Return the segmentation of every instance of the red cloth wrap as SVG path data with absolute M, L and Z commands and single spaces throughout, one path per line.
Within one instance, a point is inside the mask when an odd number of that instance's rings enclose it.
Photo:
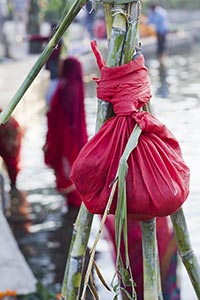
M 142 129 L 138 144 L 128 159 L 127 190 L 127 201 L 128 213 L 136 220 L 147 220 L 159 216 L 166 216 L 173 213 L 178 210 L 187 197 L 189 192 L 189 169 L 184 163 L 179 145 L 171 132 L 150 113 L 138 111 L 142 106 L 149 101 L 151 94 L 148 80 L 147 69 L 144 65 L 144 59 L 142 55 L 125 65 L 110 68 L 105 66 L 100 56 L 95 44 L 93 44 L 93 50 L 96 55 L 98 64 L 101 70 L 100 80 L 96 80 L 97 84 L 97 97 L 111 103 L 116 115 L 105 122 L 99 131 L 82 149 L 73 165 L 71 172 L 71 177 L 78 191 L 88 210 L 92 213 L 103 214 L 111 191 L 110 185 L 115 178 L 120 158 L 124 150 L 130 135 L 136 123 L 138 123 Z M 117 195 L 116 192 L 111 208 L 110 213 L 115 214 Z

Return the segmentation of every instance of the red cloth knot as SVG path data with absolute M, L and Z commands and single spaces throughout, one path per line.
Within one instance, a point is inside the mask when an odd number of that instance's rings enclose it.
M 110 102 L 113 106 L 114 111 L 116 115 L 129 115 L 130 113 L 139 109 L 146 103 L 150 100 L 151 94 L 149 82 L 147 73 L 147 69 L 144 65 L 144 59 L 142 55 L 141 56 L 127 64 L 120 66 L 109 68 L 104 66 L 101 70 L 101 75 L 99 80 L 96 80 L 97 84 L 97 95 L 99 99 Z
M 141 54 L 139 57 L 128 63 L 120 66 L 110 67 L 106 67 L 100 53 L 96 47 L 95 42 L 92 47 L 97 60 L 97 63 L 100 69 L 101 73 L 99 79 L 95 79 L 97 84 L 97 97 L 102 100 L 109 102 L 113 105 L 113 109 L 116 115 L 130 115 L 131 112 L 139 110 L 146 103 L 150 100 L 151 96 L 150 84 L 149 83 L 147 71 L 148 71 L 144 64 L 144 58 Z

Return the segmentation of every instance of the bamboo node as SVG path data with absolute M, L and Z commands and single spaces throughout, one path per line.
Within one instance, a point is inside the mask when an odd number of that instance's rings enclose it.
M 122 9 L 118 7 L 119 8 L 115 7 L 117 8 L 114 8 L 110 11 L 113 13 L 112 16 L 115 17 L 115 16 L 121 14 L 119 15 L 123 15 L 126 19 L 127 21 L 128 19 L 128 14 Z

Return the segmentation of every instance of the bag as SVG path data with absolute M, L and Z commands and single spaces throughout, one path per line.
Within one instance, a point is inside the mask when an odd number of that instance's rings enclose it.
M 105 66 L 103 61 L 99 54 L 95 44 L 93 44 L 93 50 L 97 57 L 97 61 L 101 71 L 101 76 L 97 83 L 97 94 L 98 98 L 109 102 L 112 104 L 115 116 L 106 121 L 95 136 L 83 147 L 72 167 L 71 174 L 71 178 L 87 208 L 91 213 L 98 214 L 103 214 L 111 191 L 111 184 L 115 179 L 120 159 L 135 125 L 138 124 L 142 130 L 137 146 L 130 155 L 128 161 L 128 173 L 126 178 L 127 196 L 127 210 L 129 215 L 135 220 L 142 221 L 157 217 L 167 216 L 177 211 L 186 199 L 189 192 L 189 182 L 190 172 L 183 159 L 179 145 L 172 133 L 168 130 L 166 126 L 149 113 L 141 110 L 145 103 L 149 101 L 151 94 L 147 74 L 147 69 L 144 65 L 144 59 L 142 55 L 127 64 L 120 66 L 110 68 Z M 110 210 L 111 215 L 115 213 L 117 197 L 117 190 Z

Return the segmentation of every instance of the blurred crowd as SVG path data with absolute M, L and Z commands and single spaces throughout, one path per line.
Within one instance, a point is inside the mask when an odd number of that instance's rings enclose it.
M 12 56 L 9 48 L 11 43 L 19 43 L 23 41 L 28 41 L 30 45 L 29 48 L 30 53 L 40 53 L 43 49 L 44 45 L 42 39 L 43 36 L 48 36 L 49 31 L 53 23 L 58 23 L 58 17 L 41 17 L 42 11 L 37 1 L 31 0 L 0 0 L 0 40 L 4 50 L 4 56 L 8 57 Z M 106 39 L 106 27 L 103 6 L 93 7 L 93 1 L 88 1 L 85 6 L 80 12 L 74 20 L 74 24 L 78 24 L 83 28 L 78 30 L 87 32 L 90 39 Z M 152 36 L 157 36 L 157 24 L 161 22 L 162 24 L 162 20 L 156 23 L 148 18 L 152 7 L 148 7 L 141 15 L 140 24 L 140 34 L 141 38 Z M 161 14 L 164 18 L 163 12 L 161 13 L 160 7 L 156 7 L 155 12 Z

